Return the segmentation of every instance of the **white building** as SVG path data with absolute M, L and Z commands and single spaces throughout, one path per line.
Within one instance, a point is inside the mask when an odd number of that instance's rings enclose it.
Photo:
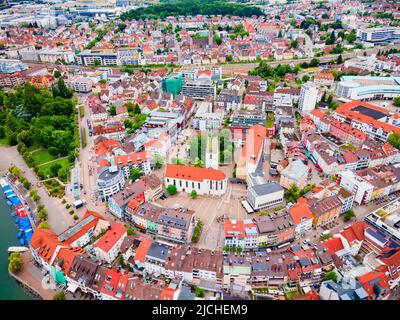
M 201 168 L 182 165 L 171 164 L 167 164 L 166 168 L 165 181 L 164 179 L 165 186 L 171 185 L 175 185 L 178 191 L 190 193 L 194 190 L 200 195 L 210 194 L 211 195 L 222 195 L 226 192 L 227 186 L 227 179 L 225 174 L 222 170 L 218 170 L 206 168 Z
M 364 204 L 370 201 L 374 187 L 373 185 L 366 181 L 361 177 L 355 174 L 354 172 L 348 170 L 339 173 L 339 177 L 338 178 L 340 182 L 340 186 L 354 195 L 354 201 L 359 204 Z
M 93 246 L 97 257 L 102 260 L 106 262 L 111 264 L 117 257 L 120 251 L 121 244 L 127 235 L 127 231 L 125 227 L 122 223 L 114 223 L 111 227 Z
M 110 166 L 109 168 L 105 167 L 101 170 L 97 178 L 97 194 L 100 199 L 107 199 L 112 195 L 117 193 L 123 189 L 125 185 L 125 179 L 123 170 L 119 170 L 116 166 Z
M 299 101 L 299 108 L 302 112 L 307 113 L 311 112 L 315 107 L 317 102 L 318 90 L 316 85 L 312 82 L 308 82 L 304 84 L 303 84 L 301 89 Z

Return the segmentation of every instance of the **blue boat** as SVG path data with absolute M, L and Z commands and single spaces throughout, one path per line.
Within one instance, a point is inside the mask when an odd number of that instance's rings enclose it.
M 22 237 L 20 240 L 19 238 L 19 242 L 21 246 L 25 245 L 25 241 Z
M 23 237 L 23 233 L 22 232 L 18 232 L 17 237 L 19 239 L 21 239 Z
M 17 216 L 15 220 L 17 224 L 18 222 L 19 224 L 19 218 Z
M 8 204 L 6 205 L 12 206 L 12 204 L 8 199 L 6 203 Z

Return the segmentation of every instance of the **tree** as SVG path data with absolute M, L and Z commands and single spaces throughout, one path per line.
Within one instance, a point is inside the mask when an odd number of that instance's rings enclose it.
M 142 176 L 142 172 L 138 169 L 133 167 L 130 171 L 130 179 L 131 177 L 132 181 L 136 181 L 138 179 Z
M 113 105 L 109 108 L 109 113 L 111 116 L 115 116 L 116 114 L 116 107 L 117 106 Z
M 175 185 L 168 185 L 167 187 L 167 191 L 170 196 L 175 195 L 177 191 L 177 189 Z
M 65 293 L 64 291 L 60 291 L 58 292 L 53 296 L 53 300 L 65 300 Z
M 291 43 L 291 48 L 297 48 L 298 46 L 298 41 L 296 40 L 292 40 Z
M 350 209 L 351 210 L 346 211 L 343 215 L 345 221 L 349 221 L 350 220 L 357 215 L 355 214 L 354 210 Z
M 19 272 L 22 268 L 23 266 L 23 262 L 21 256 L 19 252 L 15 252 L 9 255 L 9 268 L 10 272 L 15 273 Z
M 395 97 L 393 101 L 395 102 L 393 102 L 394 106 L 399 107 L 400 107 L 400 97 Z
M 48 221 L 45 221 L 41 222 L 38 226 L 38 228 L 45 229 L 50 229 L 50 223 L 49 225 Z
M 48 217 L 47 211 L 43 208 L 44 209 L 38 210 L 38 216 L 41 221 L 46 221 Z
M 226 58 L 226 62 L 232 62 L 233 58 L 232 55 L 227 55 Z
M 335 271 L 331 271 L 326 273 L 325 274 L 323 278 L 323 281 L 326 281 L 331 280 L 335 282 L 336 284 L 338 280 L 338 278 L 337 273 Z
M 196 190 L 192 190 L 191 193 L 191 198 L 193 199 L 197 198 L 197 194 L 198 195 Z
M 48 149 L 48 153 L 51 155 L 56 157 L 56 155 L 57 157 L 59 153 L 57 148 L 52 146 L 53 147 L 49 147 Z
M 396 132 L 390 134 L 387 140 L 388 144 L 389 143 L 395 148 L 399 150 L 400 150 L 400 133 Z
M 68 167 L 62 167 L 58 172 L 58 177 L 62 182 L 66 182 L 68 179 L 69 174 L 69 170 Z
M 164 159 L 161 155 L 157 154 L 155 156 L 154 154 L 155 169 L 160 169 L 164 164 Z
M 54 177 L 57 176 L 59 171 L 62 167 L 62 165 L 61 164 L 56 162 L 56 163 L 51 164 L 50 169 L 50 171 Z
M 343 63 L 343 59 L 342 55 L 339 55 L 336 61 L 337 64 L 342 64 Z
M 299 188 L 298 188 L 296 184 L 292 183 L 294 184 L 290 185 L 289 189 L 286 191 L 285 196 L 288 202 L 295 204 L 300 196 Z

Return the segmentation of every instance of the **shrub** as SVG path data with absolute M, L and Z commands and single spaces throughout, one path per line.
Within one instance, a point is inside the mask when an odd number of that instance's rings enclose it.
M 174 185 L 168 185 L 167 190 L 168 194 L 171 195 L 171 196 L 176 194 L 177 190 L 176 186 Z

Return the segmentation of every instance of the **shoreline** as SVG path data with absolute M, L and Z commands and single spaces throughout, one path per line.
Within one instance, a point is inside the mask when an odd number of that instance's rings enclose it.
M 15 279 L 20 286 L 22 287 L 25 292 L 31 296 L 33 300 L 45 300 L 39 293 L 39 292 L 35 290 L 32 286 L 27 283 L 21 278 L 17 275 L 8 270 L 9 276 Z

